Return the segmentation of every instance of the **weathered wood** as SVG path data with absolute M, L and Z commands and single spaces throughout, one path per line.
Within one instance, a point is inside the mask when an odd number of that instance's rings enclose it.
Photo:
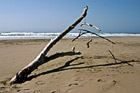
M 93 41 L 92 40 L 91 38 L 87 43 L 87 48 L 91 47 L 90 46 L 89 44 Z
M 85 32 L 93 34 L 97 36 L 110 42 L 113 44 L 114 44 L 116 43 L 112 41 L 107 38 L 106 38 L 95 33 L 84 29 L 78 29 L 84 31 L 85 31 Z
M 117 62 L 118 64 L 117 60 L 121 62 L 126 62 L 122 60 L 116 58 L 114 54 L 109 50 L 108 49 L 109 53 L 113 56 L 112 57 L 117 65 Z M 133 66 L 133 65 L 127 62 L 125 63 L 129 65 L 129 66 Z M 134 61 L 133 59 L 132 61 Z
M 72 51 L 75 51 L 75 46 L 73 46 L 72 49 Z
M 93 25 L 86 23 L 82 23 L 81 26 L 86 25 L 94 28 L 99 31 L 101 31 L 101 29 Z
M 108 50 L 110 54 L 111 54 L 113 59 L 114 59 L 115 63 L 117 63 L 116 59 L 113 53 L 109 50 Z
M 64 52 L 56 53 L 52 55 L 45 57 L 45 62 L 52 60 L 53 60 L 60 57 L 67 56 L 80 55 L 82 53 L 79 51 L 67 51 L 69 52 Z
M 88 33 L 87 32 L 83 33 L 80 31 L 77 37 L 76 37 L 71 41 L 73 42 L 74 41 L 84 34 Z
M 46 55 L 53 46 L 60 40 L 69 32 L 73 29 L 74 29 L 76 25 L 80 23 L 82 20 L 87 14 L 88 7 L 87 5 L 84 9 L 83 13 L 82 14 L 72 25 L 67 28 L 58 36 L 50 41 L 46 46 L 36 58 L 30 63 L 21 70 L 22 71 L 17 72 L 15 76 L 11 79 L 9 83 L 12 84 L 17 83 L 24 82 L 29 74 L 36 69 L 41 65 L 47 62 L 48 62 L 48 59 L 49 61 L 51 57 L 55 57 L 62 56 L 62 55 L 63 54 L 63 56 L 67 54 L 66 53 L 60 53 L 59 55 L 59 53 L 54 55 L 50 57 L 46 57 Z M 78 52 L 79 53 L 74 52 L 73 52 L 75 55 L 80 53 Z M 69 55 L 70 52 L 71 55 L 71 53 L 70 51 L 67 55 Z

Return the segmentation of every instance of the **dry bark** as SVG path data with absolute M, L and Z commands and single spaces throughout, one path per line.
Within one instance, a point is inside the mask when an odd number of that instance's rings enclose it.
M 87 33 L 90 33 L 95 35 L 103 39 L 108 40 L 106 41 L 113 43 L 111 44 L 115 44 L 116 43 L 112 41 L 107 38 L 106 38 L 95 33 L 84 29 L 78 29 L 84 31 Z
M 113 59 L 114 59 L 115 63 L 117 63 L 117 61 L 115 60 L 117 60 L 114 55 L 110 50 L 108 50 L 110 54 L 111 54 Z
M 84 34 L 87 34 L 85 33 L 81 33 L 81 31 L 80 31 L 78 36 L 73 39 L 72 42 L 74 41 Z
M 91 38 L 87 43 L 87 48 L 91 47 L 90 46 L 89 44 L 93 41 L 92 40 Z
M 73 29 L 74 29 L 76 25 L 80 23 L 82 20 L 87 14 L 88 7 L 87 5 L 84 9 L 84 10 L 82 14 L 72 25 L 67 28 L 58 36 L 51 40 L 41 52 L 35 59 L 21 70 L 22 71 L 17 72 L 15 76 L 10 80 L 9 84 L 21 83 L 24 82 L 30 73 L 36 69 L 41 65 L 49 61 L 58 57 L 61 57 L 67 55 L 76 55 L 80 54 L 80 52 L 76 52 L 72 51 L 69 52 L 57 53 L 48 57 L 46 57 L 46 55 L 53 46 L 60 40 L 69 32 Z
M 94 28 L 99 31 L 101 31 L 101 29 L 93 25 L 86 23 L 82 23 L 81 26 L 86 25 Z

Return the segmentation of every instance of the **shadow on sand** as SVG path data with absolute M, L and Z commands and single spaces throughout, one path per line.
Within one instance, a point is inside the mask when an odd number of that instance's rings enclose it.
M 40 76 L 43 75 L 51 73 L 63 71 L 67 70 L 76 69 L 80 69 L 91 68 L 96 67 L 107 66 L 111 66 L 123 64 L 128 64 L 130 66 L 134 66 L 130 63 L 136 62 L 140 62 L 140 61 L 131 60 L 129 61 L 124 61 L 117 59 L 119 62 L 111 63 L 104 64 L 94 65 L 88 66 L 78 67 L 80 66 L 76 67 L 70 67 L 73 66 L 84 64 L 84 62 L 83 62 L 76 64 L 70 64 L 76 60 L 80 59 L 84 59 L 84 58 L 82 55 L 81 57 L 77 57 L 65 63 L 65 65 L 52 70 L 47 71 L 40 73 L 36 75 L 29 76 L 25 81 L 25 82 L 28 81 L 32 80 L 32 79 Z M 71 68 L 66 68 L 69 67 Z

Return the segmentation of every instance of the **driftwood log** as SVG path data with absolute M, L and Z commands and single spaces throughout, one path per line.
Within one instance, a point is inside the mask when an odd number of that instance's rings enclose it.
M 84 9 L 84 10 L 81 16 L 72 24 L 67 28 L 59 35 L 50 41 L 46 46 L 36 58 L 30 63 L 26 66 L 20 71 L 16 73 L 16 74 L 9 82 L 9 84 L 21 83 L 25 81 L 27 78 L 29 74 L 32 74 L 30 73 L 39 67 L 39 66 L 45 63 L 58 57 L 67 56 L 74 55 L 78 55 L 82 53 L 78 52 L 72 51 L 67 52 L 57 53 L 50 56 L 46 56 L 46 55 L 53 46 L 60 40 L 68 33 L 73 29 L 74 29 L 76 25 L 80 23 L 82 20 L 87 14 L 88 7 L 87 5 Z

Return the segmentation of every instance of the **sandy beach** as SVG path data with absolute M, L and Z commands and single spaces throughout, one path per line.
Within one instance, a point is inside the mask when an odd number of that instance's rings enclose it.
M 57 52 L 70 51 L 73 46 L 75 46 L 76 50 L 81 52 L 81 55 L 69 56 L 62 57 L 48 62 L 48 63 L 42 65 L 29 76 L 28 80 L 21 84 L 16 84 L 11 86 L 5 85 L 5 82 L 12 78 L 13 76 L 25 66 L 29 64 L 41 51 L 50 40 L 48 39 L 33 39 L 27 40 L 29 39 L 13 40 L 0 40 L 0 93 L 57 93 L 140 93 L 140 87 L 139 89 L 140 83 L 140 37 L 113 37 L 108 39 L 110 39 L 116 43 L 115 45 L 112 44 L 103 39 L 99 38 L 93 38 L 89 48 L 87 48 L 86 43 L 91 38 L 82 38 L 72 42 L 72 39 L 63 39 L 59 42 L 52 48 L 48 54 L 49 55 L 53 54 Z M 108 50 L 110 50 L 118 60 L 115 62 Z

